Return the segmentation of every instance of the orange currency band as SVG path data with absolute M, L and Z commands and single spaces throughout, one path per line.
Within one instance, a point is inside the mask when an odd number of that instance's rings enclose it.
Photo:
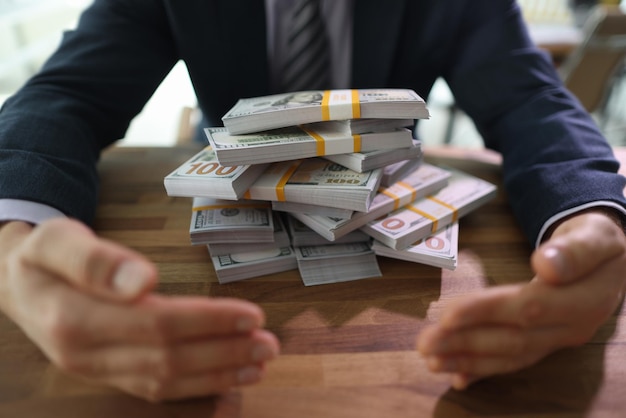
M 329 90 L 325 90 L 327 91 L 324 91 L 321 105 L 322 117 L 322 121 L 326 121 L 330 120 L 330 109 L 329 104 L 331 95 L 331 91 Z
M 400 203 L 400 197 L 390 191 L 388 187 L 385 189 L 381 189 L 379 192 L 389 197 L 394 201 L 394 205 L 393 210 L 399 209 Z M 396 184 L 407 189 L 411 192 L 411 202 L 415 200 L 417 191 L 410 185 L 408 183 L 399 181 Z
M 353 152 L 358 153 L 356 152 L 361 152 L 362 146 L 362 140 L 361 135 L 357 134 L 353 135 Z
M 301 129 L 310 136 L 314 138 L 316 142 L 316 155 L 319 156 L 324 156 L 326 151 L 325 146 L 325 141 L 323 137 L 317 133 L 309 129 L 303 128 L 305 127 L 300 126 Z
M 300 126 L 303 131 L 316 140 L 316 156 L 326 156 L 326 144 L 325 140 L 321 135 L 314 131 Z M 352 148 L 352 152 L 360 152 L 362 147 L 362 140 L 361 135 L 356 134 L 352 136 L 353 141 Z
M 297 169 L 302 162 L 299 160 L 293 162 L 285 173 L 281 178 L 278 183 L 276 187 L 276 193 L 278 201 L 285 201 L 285 192 L 284 188 L 287 183 L 289 179 Z
M 408 209 L 432 221 L 433 223 L 431 230 L 433 233 L 437 231 L 438 227 L 438 219 L 434 216 L 427 213 L 411 205 L 408 205 L 407 208 Z
M 417 190 L 407 183 L 402 181 L 397 182 L 398 185 L 407 189 L 411 192 L 411 201 L 413 201 L 417 198 L 416 197 Z
M 325 121 L 331 120 L 331 108 L 333 105 L 331 101 L 333 90 L 325 90 L 323 94 L 321 106 L 321 112 L 322 120 Z M 351 89 L 350 92 L 351 117 L 346 119 L 357 119 L 361 118 L 361 112 L 360 105 L 359 94 L 357 89 Z M 339 104 L 345 104 L 340 102 Z
M 392 199 L 394 202 L 393 210 L 394 210 L 398 209 L 400 200 L 398 196 L 393 193 L 388 190 L 390 189 L 386 189 L 379 191 L 386 196 Z
M 432 196 L 428 196 L 427 198 L 432 201 L 441 205 L 451 210 L 452 212 L 452 222 L 456 222 L 458 219 L 458 209 L 452 205 L 451 205 Z
M 421 215 L 432 221 L 433 223 L 431 230 L 434 234 L 438 229 L 438 219 L 434 216 L 427 213 L 411 205 L 407 206 L 407 208 L 412 211 Z M 455 207 L 432 196 L 427 196 L 426 198 L 451 210 L 452 212 L 452 222 L 456 222 L 458 218 L 458 211 Z
M 352 92 L 352 108 L 353 118 L 358 120 L 361 116 L 360 107 L 360 103 L 358 91 L 357 89 L 353 89 Z

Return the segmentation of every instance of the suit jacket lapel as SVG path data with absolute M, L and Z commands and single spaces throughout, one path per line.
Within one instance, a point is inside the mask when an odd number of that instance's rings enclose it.
M 402 24 L 405 0 L 354 0 L 353 52 L 352 67 L 352 84 L 354 88 L 366 88 L 379 87 L 388 80 L 389 75 L 393 62 L 394 47 Z

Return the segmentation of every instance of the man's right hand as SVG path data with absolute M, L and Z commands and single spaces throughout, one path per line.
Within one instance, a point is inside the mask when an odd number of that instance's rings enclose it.
M 0 226 L 0 307 L 43 351 L 60 369 L 89 381 L 112 386 L 139 397 L 153 401 L 199 397 L 223 392 L 234 386 L 255 383 L 262 378 L 265 362 L 277 357 L 280 344 L 274 335 L 262 329 L 265 315 L 257 305 L 238 299 L 198 297 L 168 297 L 152 293 L 157 281 L 157 271 L 154 265 L 138 253 L 114 243 L 100 238 L 79 222 L 67 219 L 54 219 L 35 226 L 21 222 L 10 222 Z

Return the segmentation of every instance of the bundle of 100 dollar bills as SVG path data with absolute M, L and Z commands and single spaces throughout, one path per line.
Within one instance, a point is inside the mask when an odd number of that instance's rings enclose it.
M 304 91 L 241 99 L 223 116 L 222 122 L 231 134 L 242 134 L 310 123 L 334 120 L 379 119 L 422 119 L 430 117 L 424 100 L 415 91 L 408 89 L 363 89 L 361 90 L 348 90 Z

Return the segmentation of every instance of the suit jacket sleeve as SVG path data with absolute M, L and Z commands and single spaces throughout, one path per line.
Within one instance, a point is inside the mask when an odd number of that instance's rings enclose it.
M 75 30 L 65 34 L 60 47 L 44 66 L 41 72 L 34 77 L 15 95 L 6 102 L 0 114 L 0 197 L 34 201 L 54 207 L 67 215 L 88 222 L 92 220 L 97 199 L 97 179 L 96 164 L 101 150 L 124 135 L 130 121 L 139 111 L 177 60 L 173 42 L 166 27 L 162 6 L 159 2 L 150 0 L 97 0 L 82 16 Z
M 504 183 L 514 211 L 530 241 L 534 242 L 543 224 L 553 215 L 590 202 L 601 200 L 613 202 L 625 207 L 623 191 L 625 185 L 624 178 L 616 173 L 619 167 L 610 147 L 592 119 L 580 104 L 563 86 L 548 56 L 533 46 L 529 38 L 518 7 L 514 1 L 473 0 L 466 2 L 467 6 L 463 12 L 463 22 L 456 35 L 459 41 L 450 55 L 452 62 L 445 76 L 458 103 L 473 119 L 487 146 L 503 154 Z

